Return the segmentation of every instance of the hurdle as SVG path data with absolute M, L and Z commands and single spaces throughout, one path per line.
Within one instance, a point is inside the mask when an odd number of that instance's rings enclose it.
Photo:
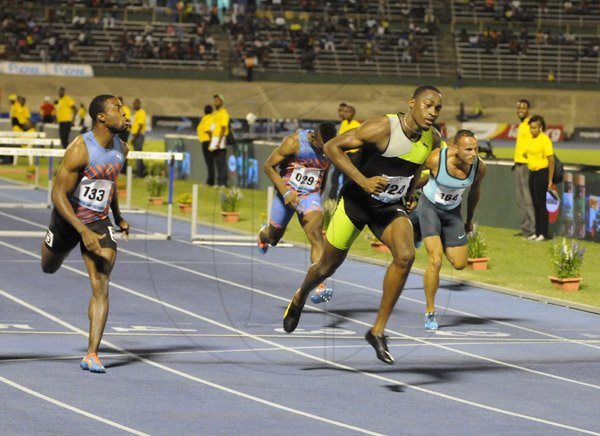
M 192 184 L 192 213 L 190 239 L 193 244 L 212 246 L 235 246 L 239 247 L 244 246 L 256 246 L 256 235 L 243 235 L 239 234 L 235 235 L 209 234 L 197 234 L 198 218 L 198 204 L 199 184 Z M 272 200 L 273 188 L 269 187 L 267 192 L 268 198 L 268 203 Z M 281 242 L 275 247 L 293 247 L 293 244 Z
M 5 131 L 0 131 L 0 138 L 16 138 L 14 137 L 21 138 L 46 138 L 46 133 L 44 132 L 27 132 Z
M 163 240 L 169 240 L 172 236 L 172 218 L 173 210 L 172 206 L 173 198 L 174 166 L 174 161 L 178 160 L 183 160 L 183 153 L 165 152 L 142 152 L 130 151 L 127 157 L 133 159 L 143 159 L 166 160 L 169 164 L 169 189 L 166 233 L 155 232 L 153 233 L 130 234 L 128 239 Z M 53 165 L 53 157 L 63 157 L 66 150 L 60 149 L 39 149 L 10 147 L 0 148 L 0 155 L 19 156 L 26 156 L 49 157 L 49 163 L 47 198 L 46 203 L 34 203 L 30 204 L 14 203 L 0 203 L 0 208 L 48 208 L 52 206 L 51 196 Z M 30 232 L 0 231 L 0 236 L 9 237 L 19 236 L 22 237 L 39 237 L 40 232 Z M 130 205 L 131 199 L 131 175 L 128 182 L 128 199 Z M 22 140 L 17 140 L 20 145 Z M 124 208 L 121 212 L 127 212 Z

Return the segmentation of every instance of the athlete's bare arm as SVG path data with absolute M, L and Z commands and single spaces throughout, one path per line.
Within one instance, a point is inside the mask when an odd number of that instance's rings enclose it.
M 265 162 L 263 167 L 265 173 L 273 183 L 281 195 L 284 196 L 284 204 L 296 204 L 298 200 L 297 193 L 294 191 L 288 191 L 288 187 L 283 181 L 279 173 L 276 169 L 277 166 L 287 159 L 297 155 L 299 151 L 299 137 L 298 133 L 295 133 L 287 136 L 284 140 L 270 155 Z
M 128 238 L 129 232 L 129 223 L 122 217 L 118 201 L 118 196 L 115 191 L 110 205 L 115 223 Z M 125 161 L 130 150 L 129 149 L 127 143 L 123 141 L 120 141 L 123 155 Z
M 89 162 L 89 157 L 85 143 L 82 136 L 78 136 L 67 148 L 61 165 L 58 171 L 55 183 L 52 189 L 51 199 L 58 212 L 81 236 L 86 249 L 96 254 L 101 255 L 101 248 L 98 240 L 103 238 L 107 235 L 99 235 L 93 232 L 78 219 L 69 200 L 69 197 L 77 186 L 81 172 Z
M 368 193 L 373 194 L 379 194 L 386 188 L 388 181 L 385 177 L 377 176 L 366 178 L 352 163 L 349 158 L 343 151 L 346 150 L 360 148 L 368 144 L 375 144 L 378 150 L 383 153 L 387 147 L 389 141 L 390 131 L 388 117 L 381 117 L 368 120 L 356 128 L 348 131 L 328 141 L 324 146 L 324 152 L 334 165 L 355 182 L 364 190 Z
M 472 231 L 473 227 L 472 221 L 474 214 L 476 208 L 480 198 L 482 181 L 486 173 L 486 168 L 485 164 L 482 159 L 479 159 L 479 165 L 478 170 L 473 183 L 469 190 L 467 201 L 467 217 L 465 225 L 465 231 L 468 232 Z

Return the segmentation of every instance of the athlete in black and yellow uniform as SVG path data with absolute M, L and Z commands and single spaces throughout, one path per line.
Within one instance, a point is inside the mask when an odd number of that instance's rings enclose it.
M 416 175 L 420 175 L 422 165 L 434 148 L 439 147 L 441 140 L 439 132 L 431 127 L 442 109 L 442 99 L 440 91 L 431 86 L 420 86 L 409 100 L 409 109 L 405 114 L 400 113 L 368 120 L 359 127 L 351 130 L 325 143 L 325 152 L 332 162 L 344 172 L 348 179 L 344 185 L 338 207 L 328 228 L 323 254 L 319 260 L 310 267 L 302 284 L 290 302 L 284 316 L 284 329 L 288 332 L 293 332 L 298 324 L 307 297 L 314 287 L 333 274 L 344 260 L 351 245 L 366 224 L 380 240 L 390 248 L 393 258 L 384 278 L 382 298 L 377 318 L 373 326 L 366 334 L 366 339 L 375 349 L 379 359 L 389 364 L 395 361 L 388 351 L 384 331 L 388 319 L 402 291 L 414 258 L 413 229 L 405 210 L 414 189 Z M 355 165 L 343 151 L 358 148 L 360 153 Z

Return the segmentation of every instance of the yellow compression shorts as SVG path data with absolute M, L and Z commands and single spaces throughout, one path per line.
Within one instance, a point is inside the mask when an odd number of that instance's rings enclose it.
M 327 241 L 336 248 L 343 250 L 349 250 L 355 240 L 361 232 L 361 229 L 356 228 L 346 213 L 344 205 L 344 198 L 342 197 L 339 202 L 328 227 L 326 235 Z

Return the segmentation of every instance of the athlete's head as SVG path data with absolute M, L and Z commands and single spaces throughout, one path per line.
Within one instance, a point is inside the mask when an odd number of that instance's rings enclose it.
M 538 135 L 546 129 L 546 126 L 545 121 L 543 117 L 539 115 L 535 115 L 530 118 L 529 123 L 530 131 L 533 138 L 537 137 Z
M 347 104 L 343 102 L 339 104 L 338 109 L 338 115 L 343 121 L 344 117 L 344 111 L 347 106 Z
M 456 148 L 456 155 L 461 162 L 472 165 L 477 157 L 478 151 L 478 142 L 476 136 L 472 131 L 464 129 L 460 129 L 454 137 L 452 146 Z
M 213 111 L 213 109 L 211 105 L 205 105 L 204 109 L 204 113 L 207 114 L 211 114 Z
M 215 94 L 214 96 L 213 94 L 213 103 L 216 110 L 220 109 L 223 105 L 224 100 L 223 96 L 219 94 Z
M 93 126 L 103 125 L 114 134 L 126 131 L 128 122 L 125 113 L 122 108 L 122 104 L 118 98 L 112 95 L 99 95 L 94 98 L 90 104 L 88 110 L 89 114 L 92 119 Z
M 521 121 L 522 121 L 528 117 L 531 106 L 530 102 L 526 99 L 522 99 L 517 102 L 517 115 Z
M 343 117 L 344 119 L 349 121 L 353 120 L 356 112 L 355 108 L 353 106 L 347 105 L 349 106 L 346 106 L 343 112 Z
M 315 129 L 315 138 L 318 146 L 322 148 L 325 143 L 336 136 L 337 132 L 336 128 L 334 124 L 330 122 L 325 122 L 317 125 Z
M 442 108 L 442 96 L 440 91 L 436 88 L 429 85 L 417 87 L 409 101 L 409 116 L 420 130 L 428 130 L 436 121 Z

